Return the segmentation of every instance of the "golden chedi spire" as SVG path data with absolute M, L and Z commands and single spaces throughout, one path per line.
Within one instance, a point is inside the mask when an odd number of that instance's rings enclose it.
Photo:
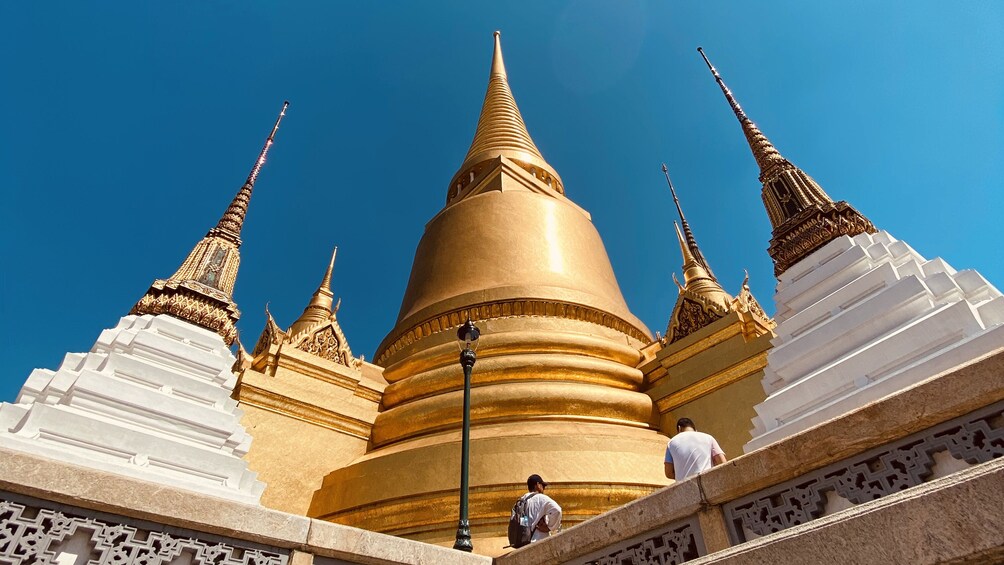
M 266 306 L 266 324 L 251 355 L 254 359 L 254 366 L 260 368 L 265 364 L 274 363 L 278 350 L 275 346 L 290 347 L 306 352 L 326 360 L 355 369 L 362 363 L 362 359 L 353 356 L 347 340 L 337 321 L 336 314 L 340 306 L 340 301 L 334 302 L 331 287 L 332 274 L 337 251 L 335 247 L 321 282 L 301 316 L 285 331 L 281 330 Z
M 674 227 L 683 260 L 683 273 L 684 281 L 682 285 L 673 277 L 680 290 L 680 294 L 672 312 L 666 333 L 666 343 L 672 343 L 700 329 L 728 313 L 733 299 L 718 283 L 699 248 L 684 214 L 665 164 L 662 167 L 684 230 L 681 234 L 680 225 L 674 221 Z
M 685 217 L 683 212 L 673 184 L 669 175 L 667 165 L 663 163 L 662 168 L 671 192 L 672 197 L 680 218 L 687 246 L 697 262 L 706 270 L 708 274 L 713 280 L 717 280 L 697 244 L 696 240 L 688 222 Z
M 333 316 L 333 294 L 331 290 L 331 282 L 333 267 L 337 252 L 337 247 L 335 247 L 327 269 L 318 288 L 313 295 L 310 302 L 301 315 L 290 327 L 289 334 L 295 335 L 320 323 L 325 322 Z
M 501 156 L 507 157 L 561 195 L 563 188 L 561 179 L 555 170 L 545 160 L 529 134 L 509 86 L 500 43 L 500 32 L 496 31 L 494 35 L 494 50 L 488 86 L 474 137 L 465 159 L 451 182 L 447 202 L 452 202 L 483 173 L 489 168 L 491 162 Z
M 229 346 L 237 337 L 236 323 L 240 315 L 232 296 L 240 261 L 239 250 L 241 243 L 240 235 L 254 186 L 288 105 L 288 100 L 283 106 L 271 131 L 245 182 L 219 221 L 193 249 L 178 270 L 167 280 L 157 279 L 129 314 L 168 314 L 219 333 Z
M 699 51 L 739 121 L 760 171 L 759 179 L 762 184 L 762 198 L 773 228 L 772 238 L 768 250 L 775 264 L 775 275 L 779 276 L 792 265 L 832 240 L 844 235 L 853 236 L 862 233 L 874 233 L 876 229 L 872 223 L 845 201 L 834 202 L 816 181 L 781 155 L 773 145 L 745 113 L 700 46 Z
M 328 475 L 314 497 L 309 516 L 435 543 L 452 543 L 456 530 L 455 516 L 440 511 L 457 493 L 464 381 L 457 355 L 456 329 L 470 318 L 482 332 L 471 387 L 471 508 L 480 508 L 477 537 L 493 538 L 487 546 L 476 540 L 479 551 L 502 552 L 513 495 L 525 490 L 525 479 L 545 460 L 553 481 L 567 484 L 559 495 L 567 511 L 564 522 L 568 526 L 666 485 L 662 470 L 651 464 L 664 454 L 665 438 L 655 431 L 652 398 L 642 391 L 641 349 L 654 338 L 626 305 L 600 236 L 587 213 L 556 189 L 557 173 L 544 162 L 528 134 L 509 91 L 497 35 L 488 90 L 472 148 L 454 180 L 463 180 L 459 191 L 427 224 L 418 246 L 398 319 L 374 355 L 387 383 L 365 457 Z M 418 461 L 430 467 L 419 478 L 411 471 Z
M 680 246 L 683 259 L 683 271 L 684 281 L 682 285 L 674 278 L 680 290 L 679 296 L 670 318 L 666 333 L 666 343 L 672 343 L 702 328 L 727 314 L 733 299 L 718 283 L 692 253 L 678 224 L 674 222 L 675 231 Z
M 681 206 L 664 163 L 663 170 L 670 187 L 683 229 L 674 221 L 674 226 L 683 261 L 682 267 L 684 281 L 681 285 L 674 273 L 673 279 L 679 289 L 679 295 L 670 317 L 664 344 L 671 344 L 701 329 L 732 312 L 736 312 L 744 326 L 744 335 L 754 336 L 759 335 L 770 329 L 773 325 L 749 290 L 747 274 L 739 294 L 734 298 L 725 291 L 711 272 L 683 213 Z

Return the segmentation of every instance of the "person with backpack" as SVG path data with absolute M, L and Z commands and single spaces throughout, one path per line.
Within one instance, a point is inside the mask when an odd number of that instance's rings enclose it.
M 514 506 L 511 514 L 508 535 L 510 547 L 518 548 L 549 536 L 551 532 L 560 530 L 562 513 L 561 507 L 551 498 L 543 493 L 549 484 L 537 474 L 532 474 L 527 480 L 527 486 L 528 492 L 521 496 Z

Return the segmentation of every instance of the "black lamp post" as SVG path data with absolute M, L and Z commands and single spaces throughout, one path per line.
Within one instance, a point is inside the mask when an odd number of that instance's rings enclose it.
M 464 374 L 464 391 L 463 414 L 461 468 L 460 502 L 458 527 L 454 549 L 469 552 L 473 551 L 468 516 L 468 482 L 470 434 L 470 405 L 471 373 L 476 360 L 475 352 L 480 334 L 479 330 L 469 318 L 458 330 L 457 334 L 460 350 L 460 361 Z

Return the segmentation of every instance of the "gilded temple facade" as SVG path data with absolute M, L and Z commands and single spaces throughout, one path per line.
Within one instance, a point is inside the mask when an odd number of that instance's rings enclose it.
M 875 225 L 845 201 L 833 201 L 812 177 L 784 158 L 746 114 L 707 57 L 703 57 L 738 120 L 760 170 L 763 202 L 773 228 L 768 249 L 778 282 L 772 319 L 744 281 L 735 295 L 723 288 L 702 251 L 664 164 L 679 223 L 660 260 L 682 262 L 676 304 L 666 315 L 666 334 L 654 334 L 629 310 L 590 214 L 572 201 L 559 174 L 532 139 L 512 94 L 497 31 L 485 97 L 470 148 L 447 186 L 444 207 L 429 221 L 419 242 L 397 320 L 369 361 L 353 352 L 338 320 L 334 252 L 301 316 L 283 327 L 266 308 L 266 324 L 250 351 L 237 339 L 234 288 L 240 260 L 241 232 L 256 182 L 288 104 L 284 105 L 250 174 L 224 214 L 171 277 L 157 280 L 116 327 L 103 332 L 89 353 L 68 354 L 57 371 L 38 369 L 29 376 L 15 403 L 0 403 L 0 561 L 171 563 L 336 565 L 342 563 L 679 563 L 704 556 L 714 563 L 831 561 L 938 563 L 1003 558 L 1004 464 L 1004 295 L 975 271 L 956 271 L 939 258 L 929 260 Z M 483 331 L 471 389 L 470 518 L 475 554 L 450 550 L 456 532 L 463 388 L 454 333 L 469 318 Z M 525 490 L 525 477 L 543 470 L 564 511 L 564 532 L 507 554 L 505 534 L 512 502 Z M 677 419 L 686 415 L 719 439 L 731 461 L 678 484 L 665 478 L 660 462 Z M 461 257 L 451 240 L 456 233 L 468 234 Z

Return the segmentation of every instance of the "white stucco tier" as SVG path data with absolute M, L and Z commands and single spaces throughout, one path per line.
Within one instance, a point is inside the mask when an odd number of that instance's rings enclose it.
M 114 329 L 104 330 L 88 354 L 68 353 L 57 371 L 36 368 L 25 382 L 15 403 L 0 403 L 0 446 L 25 451 L 68 462 L 248 503 L 258 503 L 264 486 L 243 460 L 252 440 L 240 424 L 241 412 L 230 395 L 237 381 L 232 371 L 235 359 L 221 337 L 213 332 L 168 315 L 124 316 Z
M 833 240 L 781 274 L 775 297 L 777 328 L 762 384 L 768 397 L 756 407 L 752 440 L 743 447 L 748 452 L 855 409 L 1004 345 L 1004 296 L 978 273 L 971 270 L 957 272 L 940 258 L 928 261 L 904 243 L 883 231 Z

